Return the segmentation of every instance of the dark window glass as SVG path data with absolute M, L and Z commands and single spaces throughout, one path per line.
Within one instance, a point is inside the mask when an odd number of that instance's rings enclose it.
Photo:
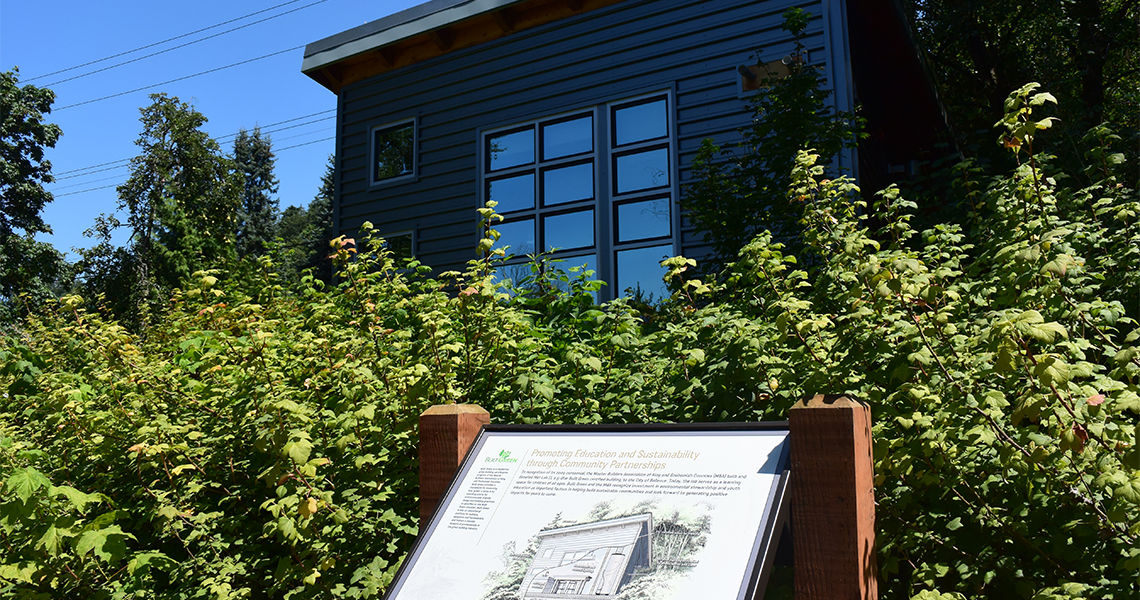
M 488 183 L 488 200 L 497 202 L 496 212 L 502 213 L 535 208 L 535 196 L 534 173 L 528 173 L 524 175 L 493 180 Z
M 646 189 L 669 186 L 669 153 L 667 148 L 658 148 L 649 151 L 620 155 L 616 159 L 616 193 L 621 194 Z
M 406 123 L 399 125 L 374 130 L 373 151 L 374 160 L 373 181 L 377 182 L 414 173 L 414 123 Z
M 617 281 L 617 296 L 632 294 L 626 290 L 639 290 L 646 300 L 660 300 L 668 295 L 663 279 L 666 269 L 659 264 L 672 253 L 672 245 L 661 245 L 652 247 L 618 251 L 616 255 Z
M 535 253 L 536 249 L 534 219 L 523 220 L 497 224 L 492 227 L 502 235 L 496 244 L 492 249 L 505 249 L 508 255 L 522 256 Z
M 615 145 L 621 145 L 664 137 L 668 135 L 668 120 L 665 98 L 652 101 L 619 108 L 614 110 L 615 130 Z
M 564 250 L 594 246 L 595 241 L 594 234 L 594 210 L 589 210 L 550 216 L 544 218 L 543 223 L 545 244 L 548 250 L 560 249 Z
M 511 167 L 533 163 L 535 159 L 534 132 L 533 127 L 528 129 L 493 136 L 488 138 L 488 145 L 489 169 L 493 171 Z
M 592 116 L 585 117 L 543 125 L 542 130 L 543 150 L 542 154 L 544 161 L 593 151 L 593 123 Z
M 588 200 L 594 197 L 594 177 L 593 162 L 547 170 L 543 172 L 543 202 L 546 206 L 583 200 Z
M 618 242 L 624 242 L 669 236 L 671 232 L 670 203 L 669 198 L 659 198 L 645 201 L 622 204 L 617 206 L 617 234 Z
M 393 259 L 400 261 L 404 259 L 411 258 L 414 254 L 413 241 L 413 237 L 410 232 L 405 234 L 396 234 L 391 236 L 385 237 L 385 246 L 388 251 L 392 252 Z

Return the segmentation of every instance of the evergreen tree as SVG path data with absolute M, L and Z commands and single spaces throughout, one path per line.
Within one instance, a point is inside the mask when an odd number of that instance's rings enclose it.
M 128 181 L 118 187 L 119 208 L 126 211 L 132 235 L 128 261 L 116 261 L 114 269 L 133 269 L 129 294 L 118 292 L 115 298 L 121 316 L 145 326 L 145 311 L 164 303 L 167 292 L 196 271 L 214 266 L 234 256 L 234 233 L 240 188 L 233 162 L 222 153 L 216 141 L 200 129 L 207 119 L 187 104 L 164 94 L 153 94 L 151 106 L 141 109 L 143 130 L 136 142 L 142 152 L 131 160 L 131 173 Z
M 278 224 L 278 230 L 282 243 L 282 257 L 280 262 L 284 276 L 288 279 L 297 279 L 304 270 L 313 269 L 316 278 L 326 282 L 332 281 L 332 266 L 328 256 L 330 252 L 328 242 L 333 236 L 332 208 L 335 186 L 335 159 L 331 154 L 318 192 L 307 208 L 290 206 L 285 209 Z
M 34 240 L 34 234 L 52 232 L 40 215 L 46 204 L 52 201 L 52 195 L 43 186 L 53 181 L 50 161 L 44 160 L 44 149 L 54 147 L 61 134 L 60 126 L 44 122 L 44 116 L 50 112 L 55 95 L 51 90 L 30 85 L 18 86 L 18 71 L 0 72 L 0 319 L 6 320 L 53 294 L 52 286 L 66 277 L 67 266 L 62 255 L 49 244 Z M 30 296 L 30 304 L 18 302 L 17 297 L 22 294 Z
M 260 255 L 269 242 L 275 238 L 278 213 L 278 200 L 274 195 L 278 190 L 278 181 L 273 172 L 275 161 L 271 139 L 262 135 L 259 128 L 255 128 L 251 133 L 244 129 L 240 130 L 234 144 L 234 156 L 237 168 L 242 178 L 241 201 L 239 209 L 236 237 L 238 256 Z

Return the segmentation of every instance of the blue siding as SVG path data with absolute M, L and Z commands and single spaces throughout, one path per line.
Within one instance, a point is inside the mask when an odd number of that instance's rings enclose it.
M 757 48 L 766 62 L 789 53 L 793 46 L 790 36 L 780 28 L 783 12 L 793 4 L 815 14 L 806 39 L 811 61 L 825 66 L 833 78 L 827 58 L 846 55 L 846 48 L 833 48 L 827 39 L 845 27 L 827 22 L 836 15 L 835 0 L 796 2 L 788 0 L 631 0 L 440 57 L 345 87 L 341 92 L 338 136 L 339 206 L 337 225 L 341 233 L 351 234 L 367 219 L 382 233 L 416 229 L 418 258 L 438 269 L 454 269 L 473 257 L 476 240 L 477 169 L 476 156 L 478 131 L 654 91 L 673 90 L 676 102 L 676 132 L 681 185 L 689 179 L 688 169 L 702 138 L 710 137 L 724 143 L 749 119 L 738 93 L 736 66 L 753 62 Z M 386 185 L 368 185 L 369 127 L 413 116 L 419 116 L 418 179 Z M 683 228 L 681 253 L 693 256 L 704 254 L 698 237 Z M 845 84 L 843 66 L 838 82 Z

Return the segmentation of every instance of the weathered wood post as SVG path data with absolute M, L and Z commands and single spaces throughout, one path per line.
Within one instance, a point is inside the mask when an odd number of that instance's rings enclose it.
M 482 426 L 490 422 L 489 413 L 480 406 L 467 404 L 434 405 L 421 414 L 419 424 L 419 440 L 420 522 L 421 528 L 427 524 L 469 448 L 477 436 Z
M 791 409 L 789 419 L 791 438 L 791 512 L 794 543 L 794 585 L 796 600 L 860 600 L 877 598 L 877 569 L 874 524 L 875 517 L 870 412 L 867 406 L 844 396 L 818 395 L 798 403 Z

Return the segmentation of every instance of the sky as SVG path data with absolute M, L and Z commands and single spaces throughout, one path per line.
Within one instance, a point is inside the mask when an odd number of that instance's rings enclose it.
M 98 215 L 117 212 L 116 186 L 129 177 L 127 160 L 138 154 L 135 142 L 141 130 L 139 109 L 149 104 L 149 94 L 164 93 L 187 102 L 209 119 L 203 128 L 230 154 L 234 135 L 240 128 L 268 130 L 275 151 L 280 207 L 307 206 L 317 192 L 329 156 L 334 150 L 336 96 L 300 72 L 305 45 L 418 4 L 422 0 L 271 0 L 170 2 L 149 0 L 111 0 L 107 2 L 44 0 L 0 0 L 0 72 L 18 67 L 20 83 L 51 88 L 57 97 L 47 121 L 60 125 L 64 134 L 46 156 L 58 181 L 46 187 L 56 196 L 42 214 L 54 233 L 37 235 L 63 252 L 96 243 L 83 235 Z M 279 52 L 274 56 L 171 83 L 165 82 Z M 52 73 L 153 44 L 148 48 L 60 73 Z M 121 229 L 113 240 L 126 243 L 127 233 Z M 159 42 L 206 28 L 210 29 L 164 43 Z M 68 81 L 63 80 L 100 69 L 106 70 Z M 108 99 L 86 102 L 128 91 L 132 92 Z

